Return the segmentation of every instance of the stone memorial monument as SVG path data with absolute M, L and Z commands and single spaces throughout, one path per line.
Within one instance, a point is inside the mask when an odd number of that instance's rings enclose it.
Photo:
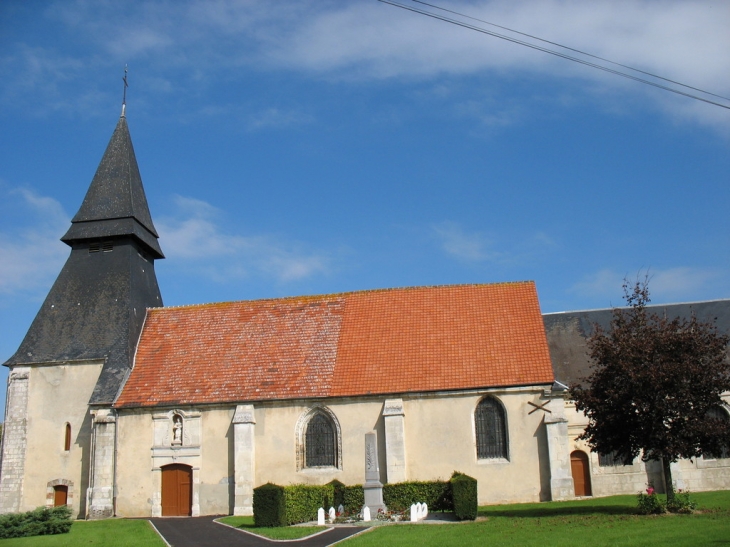
M 377 439 L 375 431 L 365 434 L 365 482 L 363 486 L 364 494 L 364 505 L 369 509 L 371 513 L 377 513 L 379 510 L 386 511 L 387 509 L 383 502 L 383 486 L 380 480 L 380 474 L 378 462 Z

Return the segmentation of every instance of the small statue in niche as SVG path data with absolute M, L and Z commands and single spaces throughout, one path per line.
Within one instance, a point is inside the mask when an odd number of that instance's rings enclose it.
M 181 445 L 182 443 L 183 424 L 181 416 L 176 413 L 173 417 L 173 438 L 172 445 Z

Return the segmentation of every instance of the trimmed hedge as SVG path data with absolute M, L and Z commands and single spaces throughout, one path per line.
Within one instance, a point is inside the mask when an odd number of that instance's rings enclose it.
M 335 479 L 329 483 L 333 488 L 333 507 L 337 508 L 342 505 L 346 514 L 355 514 L 360 512 L 364 504 L 364 492 L 361 485 L 348 486 L 341 482 Z
M 451 487 L 453 508 L 456 518 L 460 520 L 476 520 L 478 509 L 477 480 L 465 474 L 454 472 L 450 480 Z
M 317 520 L 317 511 L 321 507 L 327 511 L 332 505 L 334 498 L 334 488 L 331 483 L 321 486 L 298 484 L 283 487 L 285 503 L 286 521 L 288 525 Z
M 21 513 L 6 514 L 0 516 L 0 539 L 68 533 L 72 525 L 71 516 L 71 508 L 66 505 L 52 508 L 40 507 L 32 511 Z
M 253 501 L 254 517 L 254 524 L 258 527 L 278 527 L 287 525 L 284 488 L 271 483 L 267 483 L 254 489 Z
M 343 508 L 344 506 L 346 514 L 356 514 L 360 512 L 364 505 L 364 491 L 361 485 L 345 486 Z
M 327 484 L 332 487 L 333 491 L 333 498 L 332 507 L 338 508 L 340 504 L 344 506 L 346 485 L 340 481 L 336 479 Z
M 256 526 L 283 526 L 316 520 L 318 509 L 343 506 L 347 515 L 359 513 L 364 504 L 364 493 L 362 485 L 347 486 L 336 479 L 327 484 L 320 486 L 299 484 L 282 487 L 270 483 L 254 489 L 254 521 Z M 477 481 L 471 477 L 455 471 L 449 481 L 414 481 L 383 485 L 383 500 L 389 511 L 406 512 L 413 503 L 426 503 L 431 511 L 453 511 L 459 520 L 475 519 L 477 515 Z
M 406 511 L 413 503 L 426 503 L 430 511 L 452 511 L 453 507 L 450 482 L 442 481 L 411 481 L 399 483 L 383 485 L 383 500 L 389 511 Z

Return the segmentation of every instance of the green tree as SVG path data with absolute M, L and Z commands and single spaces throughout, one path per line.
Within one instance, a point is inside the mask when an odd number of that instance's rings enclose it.
M 722 405 L 720 394 L 730 390 L 730 362 L 726 351 L 730 337 L 719 332 L 713 323 L 699 322 L 694 314 L 689 318 L 670 318 L 658 315 L 646 308 L 649 301 L 648 278 L 633 284 L 625 280 L 623 287 L 627 308 L 615 309 L 608 330 L 596 324 L 587 344 L 593 362 L 592 373 L 570 389 L 570 395 L 590 423 L 579 438 L 587 441 L 592 450 L 602 454 L 616 453 L 617 457 L 635 459 L 640 453 L 643 461 L 656 460 L 662 463 L 668 502 L 675 499 L 670 464 L 681 458 L 694 458 L 706 453 L 720 453 L 730 437 L 729 421 L 719 419 L 712 412 Z

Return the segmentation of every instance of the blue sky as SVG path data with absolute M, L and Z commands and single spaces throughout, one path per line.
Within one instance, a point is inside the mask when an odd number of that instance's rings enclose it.
M 730 111 L 643 85 L 372 0 L 260 1 L 215 0 L 194 2 L 10 1 L 0 4 L 0 356 L 3 361 L 14 353 L 70 251 L 59 240 L 82 201 L 119 116 L 124 65 L 128 65 L 127 117 L 150 207 L 167 258 L 156 264 L 164 304 L 173 305 L 405 286 L 535 280 L 544 312 L 620 305 L 622 278 L 649 271 L 654 303 L 730 298 Z M 730 97 L 730 6 L 725 1 L 440 1 L 444 7 L 589 52 Z

